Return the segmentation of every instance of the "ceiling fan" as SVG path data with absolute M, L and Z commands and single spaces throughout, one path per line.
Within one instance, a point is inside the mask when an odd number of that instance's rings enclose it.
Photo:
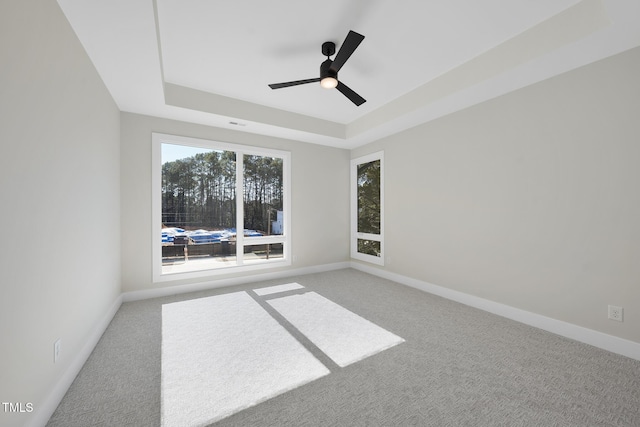
M 273 89 L 277 89 L 310 83 L 319 82 L 322 87 L 328 89 L 336 88 L 357 106 L 362 104 L 367 101 L 342 82 L 338 80 L 338 72 L 360 44 L 363 40 L 364 36 L 356 32 L 350 30 L 340 49 L 332 61 L 329 57 L 335 53 L 335 43 L 331 42 L 326 42 L 322 44 L 322 52 L 327 58 L 320 66 L 320 77 L 316 78 L 273 84 L 268 85 Z

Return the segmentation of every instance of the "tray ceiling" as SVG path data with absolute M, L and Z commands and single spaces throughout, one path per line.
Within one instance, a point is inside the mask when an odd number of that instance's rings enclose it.
M 291 0 L 216 2 L 200 0 L 57 0 L 121 111 L 128 111 L 349 149 L 640 45 L 640 3 L 635 0 L 448 0 L 444 2 L 363 0 L 326 0 L 320 5 Z M 339 73 L 339 78 L 368 101 L 358 108 L 337 91 L 323 89 L 316 83 L 272 91 L 267 84 L 318 77 L 320 63 L 325 59 L 321 52 L 322 42 L 334 41 L 338 49 L 350 29 L 365 35 L 365 39 Z

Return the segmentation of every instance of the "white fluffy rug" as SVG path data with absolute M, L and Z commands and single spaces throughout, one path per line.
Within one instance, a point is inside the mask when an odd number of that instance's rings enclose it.
M 404 339 L 382 328 L 329 300 L 314 292 L 309 292 L 302 294 L 289 296 L 268 300 L 268 303 L 309 339 L 338 365 L 343 367 L 403 342 Z
M 321 363 L 244 291 L 217 296 L 162 305 L 162 423 L 163 427 L 206 425 L 328 374 L 329 370 Z

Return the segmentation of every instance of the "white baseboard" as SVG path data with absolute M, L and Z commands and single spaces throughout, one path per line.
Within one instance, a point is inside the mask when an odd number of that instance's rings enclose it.
M 27 426 L 38 427 L 45 426 L 62 400 L 71 385 L 91 354 L 100 339 L 123 302 L 122 295 L 119 295 L 109 309 L 98 323 L 79 352 L 64 372 L 51 391 L 39 405 L 33 416 L 28 423 Z
M 187 293 L 244 284 L 258 281 L 284 278 L 292 276 L 318 273 L 347 268 L 351 266 L 350 262 L 339 262 L 337 263 L 283 270 L 275 272 L 271 272 L 246 275 L 229 278 L 224 278 L 197 283 L 177 285 L 159 288 L 155 288 L 147 290 L 126 292 L 122 294 L 123 302 L 127 302 L 154 298 Z
M 597 331 L 506 305 L 405 276 L 356 262 L 351 262 L 351 267 L 358 270 L 411 287 L 454 301 L 532 326 L 562 336 L 640 361 L 640 343 L 613 336 Z

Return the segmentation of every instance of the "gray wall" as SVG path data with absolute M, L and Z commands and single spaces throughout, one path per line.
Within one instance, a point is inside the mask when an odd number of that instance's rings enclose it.
M 340 149 L 241 132 L 122 112 L 121 119 L 122 215 L 122 248 L 123 292 L 139 291 L 191 283 L 211 283 L 224 284 L 226 279 L 238 277 L 238 273 L 212 277 L 157 283 L 152 282 L 151 227 L 151 133 L 155 132 L 291 151 L 292 211 L 292 244 L 293 264 L 283 269 L 295 269 L 339 262 L 349 261 L 349 232 L 349 192 L 348 185 L 349 151 Z
M 3 0 L 0 4 L 0 140 L 3 149 L 0 158 L 0 221 L 2 241 L 0 248 L 0 322 L 2 338 L 0 345 L 0 402 L 31 402 L 35 412 L 11 415 L 0 408 L 0 425 L 23 425 L 41 410 L 43 400 L 55 386 L 112 307 L 120 293 L 119 111 L 58 6 L 54 0 L 33 1 Z M 53 364 L 53 345 L 59 337 L 63 341 L 59 363 Z
M 640 84 L 640 49 L 635 49 L 354 150 L 351 157 L 385 149 L 386 228 L 386 270 L 627 339 L 640 343 Z M 607 320 L 607 304 L 624 306 L 624 324 Z

